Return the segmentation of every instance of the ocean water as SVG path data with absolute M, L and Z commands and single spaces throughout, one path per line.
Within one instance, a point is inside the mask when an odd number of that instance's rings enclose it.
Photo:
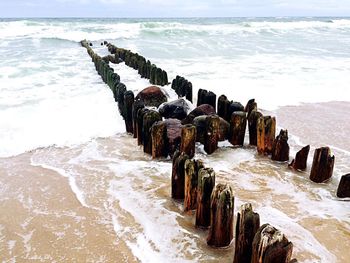
M 108 19 L 0 19 L 0 255 L 0 259 L 9 262 L 33 260 L 56 262 L 63 261 L 122 262 L 182 262 L 187 261 L 232 262 L 233 247 L 217 250 L 207 247 L 205 242 L 206 232 L 193 228 L 193 215 L 182 213 L 182 205 L 169 199 L 171 160 L 151 160 L 125 131 L 124 124 L 110 91 L 97 74 L 91 60 L 79 43 L 83 39 L 91 40 L 98 54 L 109 54 L 99 43 L 104 40 L 139 53 L 167 71 L 170 80 L 181 74 L 193 83 L 194 95 L 199 88 L 210 89 L 218 95 L 225 94 L 230 99 L 244 103 L 255 97 L 261 111 L 277 116 L 277 126 L 289 129 L 291 150 L 291 158 L 303 145 L 310 144 L 309 168 L 315 147 L 329 145 L 336 157 L 333 179 L 326 184 L 315 184 L 308 180 L 309 167 L 305 173 L 295 173 L 283 165 L 258 156 L 252 147 L 234 148 L 225 143 L 211 157 L 205 154 L 202 146 L 197 145 L 197 156 L 217 172 L 217 182 L 229 182 L 235 191 L 235 212 L 244 202 L 251 202 L 260 215 L 262 223 L 268 222 L 281 229 L 294 244 L 294 256 L 301 262 L 346 262 L 350 256 L 350 202 L 336 199 L 335 194 L 341 175 L 350 172 L 350 145 L 348 140 L 350 100 L 350 18 L 281 18 Z M 136 92 L 148 86 L 148 81 L 140 78 L 135 71 L 122 64 L 113 65 L 128 89 Z M 165 87 L 169 94 L 174 99 L 170 87 Z

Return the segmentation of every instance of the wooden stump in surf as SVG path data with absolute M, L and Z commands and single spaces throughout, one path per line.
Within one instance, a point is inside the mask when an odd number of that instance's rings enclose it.
M 167 134 L 167 130 L 166 125 L 163 121 L 159 121 L 155 123 L 154 123 L 151 129 L 152 145 L 152 158 L 168 157 Z
M 215 171 L 211 168 L 203 168 L 198 171 L 197 199 L 196 219 L 195 226 L 201 228 L 208 228 L 210 225 L 210 205 L 211 195 L 215 185 Z
M 246 105 L 244 110 L 247 114 L 247 118 L 249 118 L 250 115 L 253 110 L 257 111 L 257 102 L 256 104 L 255 99 L 252 99 L 248 101 Z
M 260 226 L 260 219 L 259 214 L 254 212 L 252 208 L 252 205 L 248 203 L 241 206 L 240 212 L 237 213 L 236 223 L 235 246 L 234 263 L 250 263 L 252 255 L 252 246 L 254 237 L 258 230 Z
M 204 165 L 202 160 L 198 160 L 188 159 L 185 163 L 185 182 L 184 203 L 184 211 L 188 211 L 193 210 L 197 208 L 197 195 L 198 177 L 198 173 L 200 169 L 204 168 Z
M 173 157 L 172 168 L 172 180 L 171 197 L 174 199 L 184 199 L 185 176 L 185 162 L 190 158 L 184 153 L 182 153 L 178 151 L 176 151 Z
M 243 146 L 244 142 L 246 127 L 247 117 L 246 119 L 246 114 L 247 113 L 239 111 L 241 112 L 233 112 L 231 117 L 230 128 L 229 136 L 230 136 L 229 140 L 232 145 L 234 145 Z
M 161 115 L 156 111 L 151 110 L 144 114 L 143 119 L 143 132 L 144 152 L 150 154 L 152 154 L 152 142 L 151 129 L 152 125 L 158 121 L 161 121 L 162 119 Z
M 132 115 L 133 121 L 133 137 L 136 138 L 137 138 L 137 127 L 138 129 L 137 121 L 137 117 L 138 111 L 144 108 L 144 102 L 141 100 L 136 100 L 133 105 Z
M 133 133 L 133 113 L 132 115 L 133 110 L 134 98 L 134 94 L 133 92 L 129 90 L 124 93 L 124 100 L 125 114 L 124 118 L 126 127 L 126 131 L 129 133 Z
M 310 149 L 310 145 L 304 146 L 301 150 L 296 153 L 295 160 L 294 158 L 289 166 L 296 170 L 300 170 L 302 171 L 306 170 L 307 166 L 307 162 L 308 156 Z
M 218 184 L 214 189 L 211 196 L 211 211 L 210 216 L 211 220 L 207 242 L 208 246 L 219 247 L 225 247 L 229 246 L 233 238 L 233 229 L 234 207 L 234 198 L 232 189 L 229 185 L 225 184 Z
M 257 127 L 258 119 L 263 116 L 262 113 L 259 112 L 255 110 L 252 110 L 248 118 L 249 139 L 249 144 L 253 146 L 257 146 Z
M 334 154 L 332 157 L 331 152 L 331 151 L 329 147 L 322 147 L 315 150 L 312 166 L 310 176 L 310 180 L 317 183 L 321 183 L 326 181 L 331 178 L 333 171 L 335 159 Z
M 276 124 L 276 120 L 275 117 L 267 116 L 263 116 L 258 119 L 257 126 L 257 149 L 258 153 L 267 155 L 272 153 L 272 148 L 275 137 Z
M 272 150 L 272 154 L 271 159 L 277 161 L 284 162 L 289 160 L 289 152 L 288 135 L 288 131 L 286 130 L 281 129 L 279 134 L 274 141 Z
M 206 117 L 206 128 L 204 146 L 204 150 L 205 150 L 207 154 L 212 154 L 218 148 L 218 144 L 220 127 L 220 117 L 216 115 L 211 115 Z
M 289 263 L 291 259 L 293 247 L 292 243 L 288 241 L 284 234 L 269 224 L 265 224 L 260 227 L 255 235 L 253 242 L 252 251 L 252 256 L 251 263 Z
M 350 197 L 350 174 L 347 174 L 342 176 L 337 190 L 337 197 L 342 198 Z
M 196 132 L 196 127 L 193 125 L 189 124 L 182 126 L 181 135 L 181 139 L 180 152 L 184 152 L 185 153 L 191 158 L 193 158 L 195 153 Z
M 226 120 L 228 119 L 227 114 L 228 116 L 228 111 L 230 103 L 230 102 L 225 95 L 221 95 L 218 99 L 217 104 L 217 110 L 218 116 Z
M 144 141 L 143 130 L 143 118 L 146 113 L 150 111 L 148 108 L 142 108 L 138 110 L 137 115 L 137 139 L 138 145 L 143 145 Z

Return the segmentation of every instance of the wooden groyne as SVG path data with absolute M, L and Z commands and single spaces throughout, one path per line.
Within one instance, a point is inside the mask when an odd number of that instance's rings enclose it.
M 154 158 L 172 157 L 171 197 L 184 202 L 184 211 L 195 210 L 195 226 L 201 228 L 209 228 L 207 244 L 214 247 L 226 247 L 230 245 L 235 235 L 235 245 L 234 262 L 297 262 L 291 259 L 293 245 L 279 230 L 267 224 L 260 225 L 260 217 L 252 208 L 251 204 L 243 204 L 236 216 L 236 229 L 234 234 L 234 192 L 230 185 L 216 183 L 215 171 L 200 160 L 194 159 L 196 142 L 203 144 L 206 154 L 212 154 L 217 150 L 219 141 L 229 141 L 234 147 L 243 147 L 247 128 L 249 135 L 249 145 L 256 147 L 258 154 L 269 157 L 282 165 L 287 165 L 296 172 L 306 170 L 310 145 L 303 147 L 296 155 L 292 162 L 288 165 L 289 157 L 288 130 L 282 130 L 276 137 L 276 118 L 272 116 L 264 116 L 258 109 L 257 104 L 253 98 L 244 107 L 240 102 L 230 101 L 226 95 L 216 96 L 214 92 L 198 89 L 197 107 L 190 112 L 188 103 L 193 101 L 193 88 L 191 82 L 177 75 L 170 84 L 180 99 L 167 103 L 167 98 L 159 87 L 169 84 L 167 72 L 153 64 L 140 55 L 105 42 L 105 44 L 112 55 L 102 57 L 95 53 L 88 41 L 84 40 L 80 44 L 86 48 L 98 73 L 111 90 L 121 115 L 125 121 L 126 131 L 136 139 L 138 145 L 142 145 L 145 153 L 150 154 Z M 335 159 L 327 146 L 315 150 L 310 176 L 310 179 L 317 183 L 325 182 L 331 178 Z M 148 79 L 153 86 L 147 87 L 135 95 L 121 81 L 120 77 L 108 63 L 122 63 L 138 71 L 139 76 Z M 337 197 L 350 197 L 350 174 L 343 176 L 339 185 Z

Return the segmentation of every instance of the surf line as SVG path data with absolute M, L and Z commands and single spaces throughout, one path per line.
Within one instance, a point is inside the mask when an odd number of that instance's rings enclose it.
M 256 101 L 252 99 L 244 106 L 239 102 L 229 101 L 225 94 L 217 98 L 215 93 L 202 89 L 198 90 L 197 108 L 187 114 L 188 103 L 193 101 L 193 90 L 192 83 L 183 77 L 177 75 L 170 85 L 180 99 L 169 103 L 160 86 L 169 85 L 167 72 L 153 64 L 142 56 L 129 50 L 117 47 L 105 41 L 101 45 L 106 45 L 111 55 L 100 57 L 92 48 L 92 43 L 82 39 L 81 45 L 86 48 L 99 75 L 112 91 L 120 112 L 125 121 L 126 131 L 137 138 L 138 145 L 142 145 L 144 152 L 150 154 L 153 158 L 172 157 L 171 198 L 184 201 L 184 211 L 196 210 L 196 227 L 209 229 L 207 244 L 214 247 L 228 247 L 233 241 L 234 198 L 231 186 L 227 184 L 215 183 L 215 173 L 212 168 L 205 167 L 202 161 L 193 159 L 195 152 L 195 142 L 203 143 L 206 154 L 213 154 L 218 148 L 218 142 L 228 140 L 234 147 L 243 147 L 247 125 L 249 134 L 249 145 L 256 147 L 259 154 L 269 156 L 275 161 L 286 164 L 295 171 L 305 171 L 310 148 L 309 144 L 298 151 L 292 162 L 288 165 L 289 157 L 288 131 L 282 129 L 276 137 L 276 117 L 265 116 L 258 110 Z M 293 244 L 279 230 L 268 224 L 260 225 L 260 218 L 249 203 L 241 206 L 236 221 L 234 262 L 287 262 L 296 262 L 292 257 Z M 318 183 L 326 182 L 332 177 L 335 158 L 329 147 L 322 147 L 315 150 L 310 176 L 311 181 Z M 122 63 L 136 70 L 141 77 L 148 79 L 153 85 L 142 90 L 136 96 L 120 80 L 120 76 L 109 65 L 109 63 Z M 350 173 L 342 177 L 337 193 L 337 197 L 350 197 Z

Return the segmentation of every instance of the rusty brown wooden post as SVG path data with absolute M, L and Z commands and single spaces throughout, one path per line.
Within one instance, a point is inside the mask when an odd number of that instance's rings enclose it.
M 275 117 L 267 116 L 263 116 L 265 117 L 261 117 L 258 119 L 257 128 L 257 149 L 259 153 L 263 154 L 267 154 L 267 155 L 272 153 L 272 148 L 275 137 L 276 124 L 276 120 Z
M 232 145 L 236 145 L 243 146 L 244 142 L 246 128 L 246 124 L 247 120 L 245 112 L 238 111 L 232 113 L 230 124 L 230 136 L 229 140 Z
M 308 156 L 310 149 L 310 145 L 304 146 L 301 150 L 296 153 L 295 160 L 294 158 L 289 166 L 296 170 L 300 170 L 302 171 L 306 170 L 307 166 L 307 162 Z
M 151 131 L 152 125 L 158 121 L 161 121 L 162 119 L 161 115 L 156 111 L 151 110 L 144 114 L 143 119 L 143 126 L 142 133 L 143 131 L 144 151 L 145 153 L 152 154 L 152 142 Z
M 255 146 L 257 146 L 257 127 L 258 119 L 263 116 L 260 112 L 253 110 L 250 114 L 248 118 L 249 137 L 249 144 Z
M 219 116 L 215 115 L 210 115 L 206 117 L 206 127 L 205 136 L 204 149 L 208 154 L 212 154 L 218 147 L 219 134 L 220 124 L 220 120 Z
M 184 204 L 184 211 L 186 211 L 193 210 L 197 208 L 197 195 L 198 177 L 198 173 L 201 168 L 204 168 L 203 161 L 201 160 L 195 160 L 187 159 L 185 163 L 185 183 Z
M 181 136 L 181 140 L 180 151 L 185 153 L 191 158 L 193 158 L 195 154 L 195 150 L 196 134 L 196 127 L 193 125 L 189 124 L 182 126 Z
M 343 175 L 341 178 L 337 191 L 337 197 L 342 198 L 350 197 L 350 172 L 349 174 Z
M 236 223 L 235 246 L 234 263 L 250 263 L 252 255 L 252 246 L 254 237 L 258 230 L 260 226 L 260 219 L 259 214 L 254 212 L 250 203 L 248 203 L 241 206 L 240 212 L 237 213 Z
M 176 151 L 173 157 L 172 168 L 172 185 L 171 194 L 172 198 L 177 199 L 184 199 L 185 176 L 185 163 L 189 158 L 186 154 Z
M 214 189 L 211 196 L 211 220 L 209 232 L 207 240 L 207 244 L 211 246 L 218 247 L 225 247 L 229 246 L 233 238 L 233 228 L 234 206 L 234 198 L 232 189 L 229 185 L 225 184 L 218 184 Z
M 152 158 L 168 157 L 167 134 L 167 130 L 166 125 L 164 122 L 160 121 L 155 123 L 154 123 L 151 129 L 152 143 Z
M 279 134 L 274 141 L 272 150 L 272 154 L 271 159 L 276 161 L 285 162 L 289 160 L 289 152 L 288 135 L 288 131 L 286 130 L 281 129 Z

